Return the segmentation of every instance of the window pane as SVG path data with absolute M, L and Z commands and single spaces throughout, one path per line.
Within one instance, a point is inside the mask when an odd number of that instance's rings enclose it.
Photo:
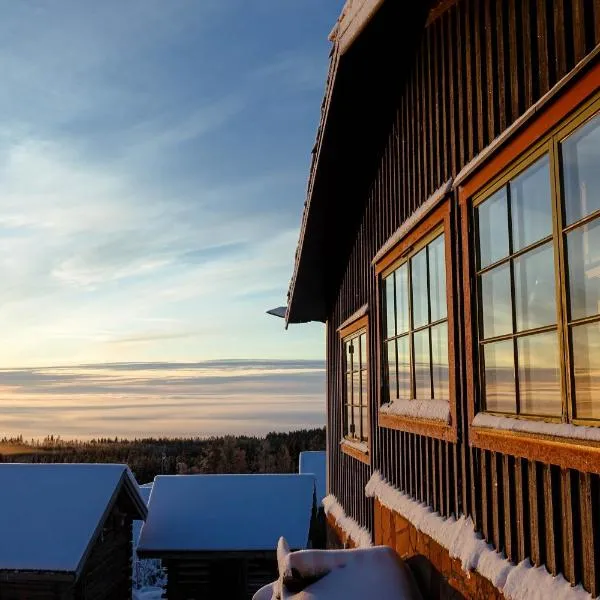
M 571 319 L 576 319 L 600 313 L 600 219 L 581 227 L 567 234 L 567 247 L 569 275 Z
M 347 436 L 349 436 L 352 428 L 352 419 L 353 409 L 351 405 L 347 405 L 346 408 L 346 413 L 345 434 Z
M 480 277 L 483 324 L 483 337 L 487 338 L 512 333 L 512 312 L 510 282 L 510 271 L 508 263 L 484 273 Z
M 386 344 L 387 348 L 388 379 L 389 385 L 389 398 L 391 402 L 398 397 L 398 379 L 396 361 L 396 341 L 392 340 Z
M 576 417 L 600 419 L 600 323 L 593 323 L 574 327 L 572 331 L 574 371 L 576 397 Z
M 428 308 L 427 285 L 427 265 L 426 248 L 424 248 L 414 256 L 411 261 L 412 275 L 411 279 L 412 289 L 413 327 L 417 328 L 428 323 Z
M 449 394 L 448 357 L 448 327 L 446 322 L 431 328 L 432 368 L 434 399 L 445 400 L 449 400 Z
M 516 392 L 514 374 L 514 352 L 512 340 L 508 340 L 484 345 L 485 395 L 485 402 L 486 410 L 498 412 L 516 413 Z
M 409 313 L 408 292 L 409 288 L 408 283 L 408 264 L 404 263 L 395 273 L 396 279 L 396 312 L 397 334 L 399 334 L 407 332 L 409 328 Z
M 545 415 L 561 415 L 562 409 L 559 363 L 558 334 L 554 331 L 546 333 L 523 337 L 517 340 L 518 348 L 520 400 L 520 412 L 524 414 Z
M 384 281 L 385 289 L 386 317 L 386 338 L 390 338 L 396 336 L 395 311 L 394 299 L 395 295 L 394 288 L 394 282 L 395 274 L 391 273 Z
M 352 374 L 353 380 L 353 399 L 352 401 L 353 405 L 360 405 L 360 372 L 355 372 Z
M 479 269 L 509 255 L 509 250 L 507 199 L 506 188 L 503 188 L 479 205 L 476 210 L 479 235 Z
M 514 260 L 515 291 L 516 315 L 517 330 L 521 331 L 556 323 L 557 319 L 556 310 L 555 287 L 554 254 L 552 242 L 525 254 Z
M 354 437 L 360 437 L 360 427 L 361 423 L 360 410 L 360 406 L 353 406 L 353 423 L 354 427 L 350 434 Z
M 366 369 L 360 372 L 360 381 L 361 391 L 360 402 L 363 406 L 367 404 L 368 400 L 367 393 L 368 378 Z
M 348 404 L 352 404 L 352 374 L 347 372 L 346 377 L 346 403 Z
M 365 406 L 363 409 L 362 420 L 362 424 L 361 439 L 364 441 L 368 441 L 369 437 L 368 409 Z
M 345 355 L 346 367 L 346 371 L 351 371 L 352 369 L 352 343 L 350 342 L 345 342 Z
M 547 154 L 510 183 L 511 195 L 511 211 L 513 235 L 513 252 L 525 247 L 548 236 L 552 233 L 552 216 L 549 163 Z
M 447 317 L 446 287 L 445 253 L 444 235 L 441 235 L 430 243 L 428 247 L 429 256 L 430 288 L 431 310 L 431 323 Z
M 361 364 L 361 368 L 365 368 L 367 365 L 367 348 L 366 333 L 365 335 L 364 333 L 360 335 L 360 348 Z
M 429 340 L 429 329 L 417 332 L 413 335 L 414 353 L 414 357 L 415 395 L 416 399 L 432 399 L 431 386 Z
M 411 387 L 411 368 L 410 355 L 409 336 L 407 335 L 397 340 L 398 366 L 398 378 L 399 398 L 405 400 L 412 398 Z
M 567 224 L 571 224 L 588 214 L 600 209 L 600 136 L 600 114 L 568 137 L 561 145 L 562 153 L 562 163 L 565 192 L 565 212 Z

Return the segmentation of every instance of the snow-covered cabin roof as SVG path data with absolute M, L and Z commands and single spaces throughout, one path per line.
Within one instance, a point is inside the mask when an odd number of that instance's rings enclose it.
M 307 547 L 313 499 L 314 477 L 310 475 L 275 475 L 162 475 L 156 477 L 148 509 L 148 518 L 142 529 L 138 550 L 140 556 L 162 556 L 177 552 L 248 551 L 273 551 L 280 536 L 284 535 L 294 549 Z
M 77 577 L 93 544 L 97 538 L 106 519 L 121 493 L 129 495 L 133 518 L 146 518 L 146 507 L 138 492 L 138 485 L 126 465 L 82 464 L 0 464 L 0 571 L 12 571 L 31 570 L 72 573 Z
M 326 489 L 326 451 L 306 451 L 300 453 L 299 464 L 299 474 L 314 474 L 316 481 L 316 495 L 317 505 L 320 506 L 323 499 L 327 494 Z

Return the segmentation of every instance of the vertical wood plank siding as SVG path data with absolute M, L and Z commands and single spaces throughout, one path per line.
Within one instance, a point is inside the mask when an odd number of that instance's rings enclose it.
M 552 573 L 560 572 L 573 583 L 581 583 L 593 594 L 599 594 L 600 478 L 468 447 L 464 366 L 459 360 L 457 378 L 459 442 L 455 444 L 378 427 L 377 418 L 381 349 L 377 348 L 376 283 L 370 261 L 389 236 L 445 181 L 451 177 L 525 111 L 600 42 L 600 3 L 596 0 L 461 0 L 426 27 L 415 56 L 406 58 L 414 65 L 404 85 L 386 147 L 381 149 L 379 167 L 366 200 L 361 225 L 328 321 L 328 402 L 330 491 L 339 499 L 348 514 L 372 531 L 373 507 L 363 491 L 373 469 L 379 469 L 390 482 L 447 516 L 458 511 L 471 515 L 482 535 L 516 563 L 529 555 L 536 564 L 545 564 Z M 371 439 L 371 467 L 343 454 L 338 447 L 342 436 L 342 355 L 336 328 L 365 302 L 372 313 L 369 324 Z M 462 350 L 462 298 L 457 299 L 457 347 Z M 460 243 L 457 235 L 454 270 L 460 276 Z M 452 216 L 458 232 L 458 215 Z

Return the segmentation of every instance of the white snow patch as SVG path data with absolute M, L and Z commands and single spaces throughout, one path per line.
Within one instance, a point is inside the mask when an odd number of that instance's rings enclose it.
M 450 411 L 449 402 L 444 400 L 401 400 L 397 399 L 391 402 L 383 404 L 380 408 L 381 413 L 394 415 L 414 417 L 423 419 L 441 421 L 447 424 L 450 420 Z
M 368 443 L 359 441 L 347 438 L 343 438 L 345 439 L 340 440 L 340 445 L 344 445 L 355 449 L 360 452 L 364 453 L 368 453 Z
M 320 506 L 323 499 L 326 495 L 326 451 L 305 451 L 300 453 L 299 460 L 299 474 L 313 474 L 316 480 L 316 497 L 317 505 Z
M 378 499 L 381 504 L 403 516 L 416 528 L 429 536 L 449 551 L 450 556 L 459 559 L 465 571 L 475 570 L 492 582 L 509 600 L 531 600 L 553 598 L 553 600 L 591 600 L 591 595 L 580 586 L 573 587 L 560 575 L 554 577 L 543 567 L 533 568 L 527 559 L 516 566 L 497 552 L 476 533 L 471 518 L 462 516 L 457 520 L 452 517 L 445 519 L 424 504 L 417 502 L 407 495 L 390 485 L 376 470 L 365 488 L 366 496 Z
M 378 598 L 389 600 L 402 600 L 421 599 L 408 569 L 391 548 L 383 546 L 345 550 L 305 550 L 289 553 L 287 542 L 282 537 L 278 545 L 279 571 L 280 579 L 256 592 L 252 600 L 356 600 L 373 597 L 374 589 Z M 319 578 L 299 592 L 293 593 L 287 589 L 286 585 L 292 578 L 296 583 L 302 579 L 311 579 Z
M 522 419 L 493 415 L 486 413 L 478 413 L 473 420 L 472 425 L 477 427 L 481 427 L 516 432 L 520 432 L 541 434 L 555 437 L 568 438 L 590 441 L 600 441 L 600 427 L 586 426 L 561 423 L 555 423 Z
M 343 508 L 334 495 L 329 495 L 324 498 L 322 502 L 326 515 L 331 515 L 335 520 L 337 524 L 344 533 L 351 538 L 354 543 L 359 547 L 363 548 L 372 546 L 371 537 L 371 533 L 351 517 L 346 514 Z
M 142 588 L 133 590 L 133 600 L 161 600 L 163 591 L 163 589 L 159 587 L 144 587 Z
M 207 551 L 270 550 L 275 547 L 280 536 L 285 535 L 294 548 L 303 548 L 307 546 L 313 504 L 314 476 L 296 474 L 278 475 L 161 475 L 156 477 L 149 502 L 147 520 L 142 529 L 138 547 L 138 554 L 174 551 Z

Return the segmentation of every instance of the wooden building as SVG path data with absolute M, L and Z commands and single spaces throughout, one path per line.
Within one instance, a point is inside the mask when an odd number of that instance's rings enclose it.
M 311 475 L 165 475 L 156 477 L 150 498 L 148 517 L 143 527 L 137 550 L 139 558 L 160 558 L 167 573 L 166 597 L 170 600 L 199 600 L 203 598 L 251 598 L 258 589 L 277 578 L 276 548 L 280 536 L 284 536 L 293 549 L 304 549 L 308 546 L 315 485 L 315 478 Z
M 595 596 L 600 594 L 600 254 L 600 66 L 600 3 L 596 0 L 458 0 L 410 2 L 387 0 L 348 0 L 331 36 L 333 47 L 286 314 L 288 324 L 319 320 L 327 325 L 328 490 L 353 520 L 370 532 L 375 542 L 393 545 L 402 556 L 412 559 L 428 596 L 493 597 L 506 587 L 506 574 L 490 583 L 482 566 L 467 577 L 448 548 L 364 489 L 375 474 L 407 498 L 429 507 L 443 518 L 464 516 L 493 549 L 517 565 L 526 559 Z
M 126 600 L 132 597 L 131 572 L 132 540 L 132 520 L 146 518 L 146 507 L 138 492 L 138 486 L 128 468 L 122 465 L 70 464 L 0 464 L 0 486 L 3 510 L 0 514 L 0 600 Z

